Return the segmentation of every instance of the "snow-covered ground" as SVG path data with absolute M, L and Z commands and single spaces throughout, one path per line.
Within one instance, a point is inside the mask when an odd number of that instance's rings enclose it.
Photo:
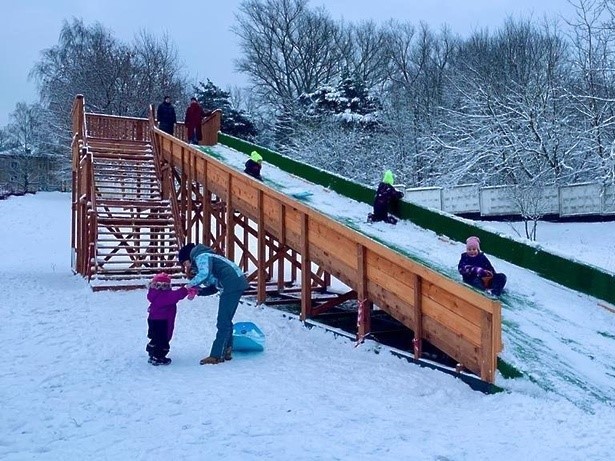
M 536 242 L 531 242 L 525 239 L 524 222 L 505 222 L 485 221 L 476 223 L 486 229 L 502 233 L 531 245 L 537 245 L 550 252 L 601 268 L 611 273 L 615 273 L 615 222 L 571 223 L 562 224 L 542 221 L 538 223 Z
M 487 396 L 443 373 L 414 366 L 387 353 L 374 354 L 375 346 L 370 341 L 359 347 L 320 329 L 309 329 L 278 311 L 243 303 L 234 320 L 256 322 L 268 336 L 265 353 L 239 354 L 230 362 L 214 366 L 199 366 L 197 361 L 208 353 L 215 331 L 216 297 L 180 302 L 169 367 L 151 367 L 146 360 L 146 289 L 126 292 L 94 292 L 70 268 L 70 194 L 41 193 L 0 201 L 0 341 L 6 352 L 0 372 L 0 460 L 118 460 L 122 459 L 241 460 L 385 460 L 392 459 L 449 460 L 499 459 L 504 460 L 612 460 L 615 444 L 613 437 L 615 372 L 606 360 L 612 359 L 615 342 L 615 315 L 597 306 L 596 300 L 567 290 L 502 261 L 494 260 L 497 268 L 510 274 L 510 293 L 504 309 L 504 355 L 533 378 L 497 381 L 507 392 Z M 405 222 L 397 226 L 365 225 L 375 236 L 412 241 L 411 251 L 439 266 L 456 265 L 462 245 L 443 241 Z M 587 233 L 581 225 L 561 224 L 552 242 L 579 237 L 574 247 L 562 242 L 562 247 L 584 252 L 603 251 L 590 236 L 603 240 L 608 231 Z M 346 209 L 345 219 L 363 221 L 365 209 L 360 203 L 352 207 L 325 191 L 314 193 L 309 203 L 334 214 Z M 295 179 L 278 176 L 265 165 L 263 173 L 288 188 Z M 556 363 L 561 376 L 550 378 L 551 369 L 543 370 L 545 358 Z M 533 336 L 537 344 L 523 342 Z

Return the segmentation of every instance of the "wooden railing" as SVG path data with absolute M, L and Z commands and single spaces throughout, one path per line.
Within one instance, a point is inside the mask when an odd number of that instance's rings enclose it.
M 204 117 L 201 123 L 202 139 L 200 142 L 201 145 L 215 145 L 218 141 L 218 132 L 220 131 L 222 111 L 216 108 L 211 114 L 206 117 Z M 188 142 L 185 126 L 183 122 L 178 122 L 175 126 L 175 137 Z
M 140 141 L 149 141 L 150 137 L 149 124 L 147 119 L 128 117 L 121 117 L 109 115 L 88 113 L 87 120 L 87 137 L 119 140 Z
M 413 330 L 418 341 L 425 339 L 446 353 L 487 382 L 494 382 L 498 354 L 502 350 L 501 334 L 501 306 L 499 302 L 488 298 L 463 285 L 425 267 L 353 230 L 307 206 L 272 189 L 237 170 L 206 155 L 189 145 L 155 129 L 153 135 L 160 150 L 160 158 L 174 170 L 181 172 L 182 179 L 177 185 L 177 195 L 192 197 L 191 186 L 196 183 L 208 194 L 217 196 L 229 207 L 228 228 L 233 229 L 235 211 L 258 224 L 258 262 L 262 261 L 265 253 L 263 248 L 265 235 L 272 237 L 298 253 L 301 257 L 302 279 L 302 313 L 304 318 L 310 311 L 310 269 L 314 262 L 357 292 L 358 304 L 366 310 L 373 303 Z M 189 206 L 182 218 L 188 230 L 193 219 Z M 266 297 L 264 283 L 259 283 L 259 301 Z M 205 224 L 202 231 L 210 232 Z
M 91 277 L 91 267 L 90 260 L 93 254 L 95 242 L 95 222 L 91 221 L 96 218 L 92 212 L 94 195 L 93 191 L 92 164 L 91 156 L 85 147 L 86 139 L 86 124 L 84 104 L 84 99 L 82 95 L 77 95 L 73 103 L 71 114 L 72 119 L 73 135 L 71 148 L 72 152 L 72 200 L 71 204 L 72 210 L 71 244 L 72 258 L 72 267 L 75 272 L 81 274 L 87 278 Z

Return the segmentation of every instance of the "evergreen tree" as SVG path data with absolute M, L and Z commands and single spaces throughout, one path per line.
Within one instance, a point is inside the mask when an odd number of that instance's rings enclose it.
M 363 83 L 351 77 L 345 77 L 335 86 L 328 85 L 322 86 L 312 93 L 305 93 L 300 96 L 299 101 L 304 108 L 306 116 L 321 118 L 331 116 L 340 121 L 352 125 L 361 126 L 365 128 L 373 128 L 377 123 L 377 114 L 380 107 L 379 101 L 370 95 Z
M 198 87 L 195 87 L 196 96 L 204 110 L 211 110 L 220 109 L 222 112 L 221 127 L 221 131 L 226 134 L 250 141 L 253 140 L 257 133 L 256 129 L 252 121 L 240 110 L 235 109 L 232 105 L 230 99 L 230 93 L 221 89 L 215 85 L 208 79 L 206 84 L 200 82 Z

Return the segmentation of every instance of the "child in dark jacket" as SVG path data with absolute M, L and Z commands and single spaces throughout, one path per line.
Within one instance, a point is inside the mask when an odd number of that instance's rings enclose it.
M 387 170 L 384 174 L 384 177 L 377 190 L 373 205 L 373 213 L 368 213 L 368 221 L 371 222 L 384 221 L 390 224 L 396 224 L 398 220 L 393 216 L 389 214 L 389 207 L 403 197 L 403 192 L 396 190 L 393 185 L 394 177 L 391 170 Z
M 466 252 L 462 253 L 458 266 L 458 272 L 462 275 L 463 281 L 479 289 L 496 296 L 500 296 L 507 281 L 506 275 L 502 273 L 497 273 L 489 260 L 486 256 L 480 249 L 480 242 L 479 238 L 475 236 L 471 236 L 466 241 Z
M 253 151 L 250 156 L 250 158 L 246 161 L 245 166 L 244 172 L 249 175 L 261 181 L 264 179 L 261 176 L 261 170 L 263 157 L 256 151 Z
M 166 357 L 170 349 L 170 343 L 173 333 L 177 309 L 177 302 L 188 296 L 191 300 L 194 296 L 196 291 L 183 287 L 174 290 L 171 286 L 171 278 L 165 273 L 161 273 L 154 276 L 149 286 L 147 298 L 150 303 L 148 310 L 148 337 L 150 340 L 146 347 L 149 357 L 148 362 L 155 366 L 162 365 L 167 365 L 171 363 L 171 359 Z

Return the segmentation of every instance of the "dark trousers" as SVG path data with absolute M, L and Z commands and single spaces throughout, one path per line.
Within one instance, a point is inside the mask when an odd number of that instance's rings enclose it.
M 172 124 L 166 124 L 160 123 L 159 126 L 160 129 L 165 132 L 171 135 L 174 135 L 174 125 Z
M 466 282 L 475 287 L 482 290 L 490 289 L 493 294 L 497 296 L 501 295 L 507 280 L 506 274 L 500 273 L 495 273 L 492 279 L 489 287 L 485 287 L 482 278 L 476 277 Z
M 491 284 L 491 290 L 494 295 L 499 296 L 502 292 L 506 283 L 507 279 L 505 274 L 501 273 L 496 273 L 493 277 Z
M 148 337 L 150 340 L 146 347 L 146 350 L 150 356 L 159 359 L 165 358 L 170 349 L 168 333 L 168 320 L 158 320 L 148 319 Z

